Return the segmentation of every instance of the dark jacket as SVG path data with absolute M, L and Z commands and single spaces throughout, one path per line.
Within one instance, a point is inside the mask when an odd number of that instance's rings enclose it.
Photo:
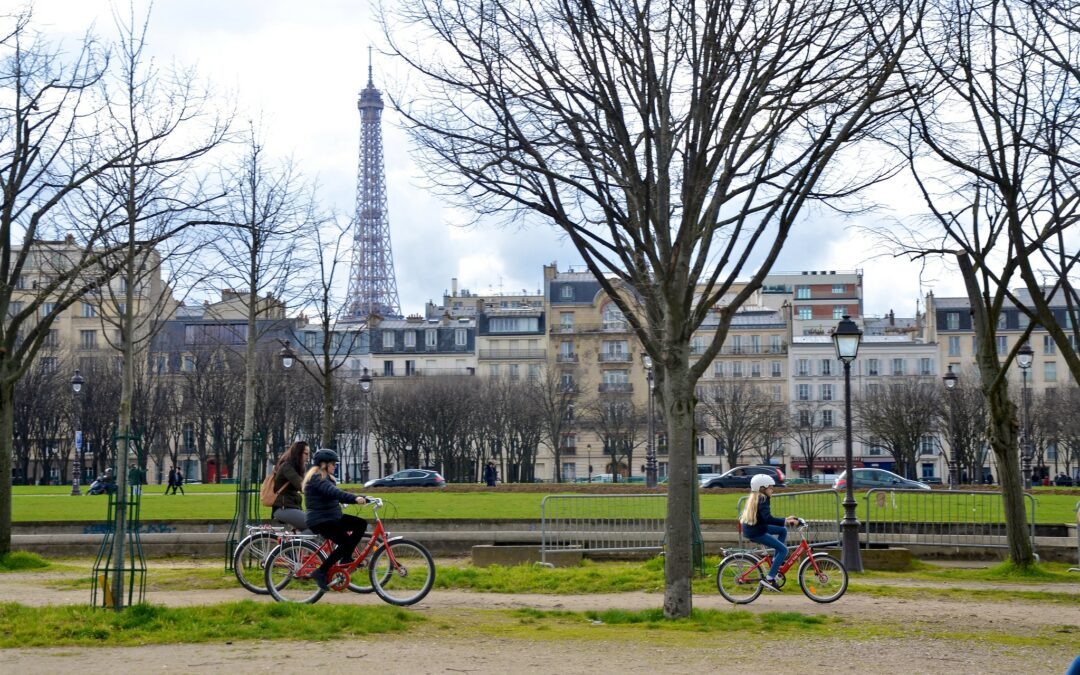
M 767 527 L 771 525 L 784 526 L 786 521 L 782 518 L 778 518 L 771 515 L 770 498 L 763 496 L 758 503 L 756 522 L 752 525 L 743 524 L 742 527 L 743 534 L 746 538 L 750 539 L 767 534 Z
M 483 479 L 486 484 L 490 486 L 495 485 L 497 478 L 497 468 L 491 465 L 486 465 L 483 470 Z
M 277 469 L 273 484 L 274 492 L 278 493 L 272 508 L 274 510 L 281 508 L 302 509 L 302 499 L 303 479 L 291 463 L 285 462 Z
M 341 503 L 350 504 L 357 503 L 357 495 L 346 492 L 338 488 L 333 478 L 324 479 L 317 473 L 311 476 L 304 489 L 304 497 L 307 505 L 306 516 L 307 527 L 311 529 L 322 523 L 338 521 L 342 516 Z

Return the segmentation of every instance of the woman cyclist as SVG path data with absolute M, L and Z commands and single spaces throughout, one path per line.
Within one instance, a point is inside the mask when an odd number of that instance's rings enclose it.
M 272 508 L 273 518 L 292 527 L 298 531 L 306 529 L 306 515 L 302 509 L 303 475 L 309 460 L 310 452 L 308 444 L 303 441 L 295 441 L 279 459 L 275 467 L 275 477 L 272 485 L 276 495 Z
M 798 523 L 798 518 L 791 516 L 783 519 L 772 516 L 770 506 L 770 500 L 775 484 L 774 479 L 769 475 L 757 474 L 751 480 L 751 494 L 739 519 L 743 534 L 749 540 L 775 550 L 771 567 L 767 574 L 759 583 L 767 590 L 779 592 L 780 588 L 776 584 L 776 575 L 788 554 L 788 549 L 785 544 L 788 524 L 794 525 Z
M 356 549 L 366 530 L 366 520 L 342 513 L 341 504 L 366 504 L 368 500 L 365 496 L 351 494 L 338 488 L 333 474 L 339 459 L 337 453 L 328 449 L 321 449 L 314 454 L 313 461 L 314 465 L 307 473 L 304 479 L 304 494 L 307 506 L 306 524 L 310 530 L 334 542 L 336 547 L 312 575 L 321 590 L 329 590 L 327 575 L 331 567 Z

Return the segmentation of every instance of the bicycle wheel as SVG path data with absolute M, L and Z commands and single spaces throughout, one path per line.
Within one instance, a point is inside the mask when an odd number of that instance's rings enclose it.
M 376 593 L 386 602 L 400 606 L 412 605 L 424 598 L 432 587 L 435 579 L 435 567 L 431 555 L 423 545 L 406 539 L 396 539 L 379 548 L 373 555 L 369 565 L 369 578 Z
M 368 594 L 374 592 L 374 587 L 370 584 L 368 572 L 368 568 L 372 559 L 369 558 L 362 562 L 350 576 L 350 582 L 348 586 L 349 591 L 360 594 Z M 354 559 L 362 554 L 367 544 L 368 537 L 365 537 L 357 546 L 354 552 Z
M 800 565 L 798 576 L 799 584 L 805 595 L 815 602 L 824 603 L 830 603 L 840 598 L 846 591 L 848 583 L 848 572 L 841 562 L 824 553 L 813 554 L 813 560 L 817 567 L 816 572 L 810 558 L 805 559 Z
M 730 602 L 737 604 L 747 604 L 756 599 L 763 592 L 760 583 L 763 576 L 760 559 L 753 555 L 746 553 L 735 553 L 726 557 L 720 564 L 717 571 L 717 586 L 721 595 Z
M 233 570 L 238 580 L 243 587 L 253 593 L 261 595 L 267 595 L 268 591 L 265 585 L 264 565 L 266 560 L 278 543 L 276 534 L 269 532 L 256 532 L 243 539 L 235 550 L 233 558 Z
M 275 547 L 267 559 L 264 572 L 265 585 L 269 593 L 279 602 L 314 603 L 324 594 L 311 575 L 325 557 L 319 547 L 307 540 L 287 540 L 279 546 Z

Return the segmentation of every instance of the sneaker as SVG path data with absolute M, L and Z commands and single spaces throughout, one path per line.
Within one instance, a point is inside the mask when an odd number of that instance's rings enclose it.
M 781 590 L 776 584 L 774 579 L 763 578 L 760 580 L 760 584 L 764 589 L 773 591 L 774 592 L 780 592 Z
M 312 578 L 320 589 L 324 591 L 330 591 L 327 578 L 327 573 L 320 569 L 318 569 L 312 574 Z

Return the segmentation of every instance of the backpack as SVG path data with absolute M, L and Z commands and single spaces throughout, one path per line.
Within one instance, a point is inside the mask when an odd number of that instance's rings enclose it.
M 273 485 L 276 475 L 276 470 L 266 476 L 260 488 L 260 500 L 263 506 L 272 507 L 278 497 L 288 484 L 287 482 L 277 491 L 273 490 Z

